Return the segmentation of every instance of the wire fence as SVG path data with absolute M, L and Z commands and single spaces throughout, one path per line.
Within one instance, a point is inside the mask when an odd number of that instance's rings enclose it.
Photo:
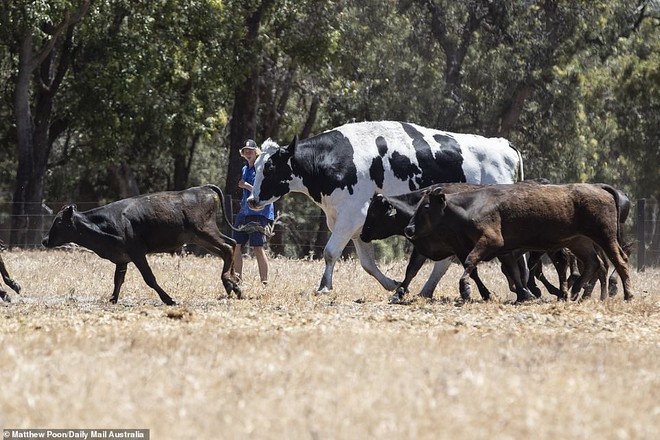
M 275 205 L 277 218 L 274 229 L 275 234 L 267 245 L 271 253 L 292 258 L 322 258 L 324 247 L 330 234 L 323 211 L 304 197 L 283 199 Z M 0 239 L 11 246 L 23 248 L 41 248 L 41 240 L 48 231 L 58 211 L 69 202 L 49 202 L 29 207 L 27 211 L 40 213 L 32 216 L 25 215 L 17 216 L 12 214 L 13 203 L 9 202 L 0 202 Z M 633 201 L 631 212 L 625 226 L 625 234 L 627 241 L 633 241 L 632 263 L 640 270 L 648 266 L 660 265 L 660 237 L 659 206 L 655 200 L 640 199 Z M 402 257 L 409 254 L 411 247 L 407 241 L 399 237 L 375 242 L 377 259 L 390 259 Z M 240 207 L 240 201 L 228 196 L 230 206 L 228 217 L 233 220 Z M 82 211 L 96 207 L 94 203 L 76 203 L 78 209 Z M 354 255 L 355 249 L 350 241 L 342 256 Z M 230 229 L 218 218 L 218 223 L 226 234 L 230 235 Z M 21 225 L 20 231 L 15 225 Z

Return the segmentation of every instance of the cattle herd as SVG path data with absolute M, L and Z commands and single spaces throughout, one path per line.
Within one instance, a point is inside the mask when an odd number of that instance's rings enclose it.
M 597 279 L 601 287 L 601 300 L 616 292 L 616 273 L 621 280 L 625 301 L 633 298 L 628 265 L 630 247 L 622 238 L 622 226 L 631 205 L 626 195 L 607 184 L 552 184 L 544 180 L 525 180 L 521 155 L 507 140 L 439 131 L 404 122 L 384 121 L 347 124 L 302 141 L 296 138 L 284 148 L 267 139 L 256 162 L 256 179 L 248 204 L 256 210 L 292 191 L 304 193 L 324 211 L 331 234 L 324 251 L 325 269 L 318 288 L 319 294 L 332 290 L 333 268 L 347 242 L 352 240 L 363 268 L 387 290 L 394 292 L 389 301 L 395 303 L 403 301 L 411 281 L 428 258 L 436 262 L 419 295 L 429 298 L 453 259 L 465 267 L 458 284 L 461 300 L 471 300 L 470 277 L 475 283 L 484 301 L 492 296 L 478 275 L 478 263 L 497 258 L 519 303 L 542 295 L 534 280 L 539 279 L 550 293 L 564 299 L 589 296 Z M 172 191 L 136 196 L 80 213 L 73 204 L 60 210 L 42 244 L 50 248 L 73 242 L 116 264 L 111 302 L 117 302 L 129 261 L 135 264 L 147 285 L 156 291 L 166 305 L 176 302 L 159 286 L 145 258 L 148 253 L 172 252 L 186 244 L 200 245 L 223 259 L 221 279 L 227 295 L 242 296 L 232 270 L 233 240 L 220 232 L 215 221 L 218 207 L 224 204 L 221 190 L 212 184 L 176 192 Z M 394 235 L 403 235 L 414 245 L 402 283 L 384 276 L 376 264 L 372 241 Z M 543 275 L 541 260 L 546 253 L 556 268 L 560 288 L 553 287 Z M 0 270 L 6 284 L 19 294 L 20 286 L 10 278 L 0 257 Z M 614 266 L 613 276 L 607 281 L 608 261 Z M 0 288 L 0 300 L 9 301 L 9 295 Z M 233 228 L 225 213 L 225 221 Z

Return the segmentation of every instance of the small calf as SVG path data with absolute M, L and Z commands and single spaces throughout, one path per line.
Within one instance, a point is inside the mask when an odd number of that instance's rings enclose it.
M 51 248 L 70 243 L 76 243 L 93 251 L 101 257 L 115 263 L 114 288 L 110 301 L 116 304 L 125 276 L 128 263 L 133 262 L 140 272 L 147 285 L 155 290 L 166 305 L 175 305 L 175 301 L 159 286 L 146 258 L 147 254 L 175 251 L 185 244 L 196 244 L 221 257 L 223 262 L 221 279 L 227 294 L 234 292 L 239 299 L 242 294 L 234 278 L 232 257 L 235 241 L 220 232 L 216 223 L 216 214 L 220 203 L 224 204 L 224 198 L 220 189 L 213 184 L 184 190 L 153 193 L 125 199 L 80 213 L 74 205 L 65 206 L 57 215 L 48 233 L 42 241 L 44 247 Z M 231 226 L 225 212 L 225 220 Z

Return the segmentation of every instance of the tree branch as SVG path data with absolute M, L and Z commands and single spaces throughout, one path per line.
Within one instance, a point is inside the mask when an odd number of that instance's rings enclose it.
M 39 50 L 36 55 L 32 57 L 30 64 L 30 71 L 34 71 L 46 58 L 52 51 L 60 35 L 71 26 L 78 24 L 89 9 L 90 4 L 90 0 L 84 0 L 79 10 L 73 16 L 67 15 L 64 19 L 58 26 L 45 28 L 44 30 L 51 35 L 51 37 L 46 45 Z

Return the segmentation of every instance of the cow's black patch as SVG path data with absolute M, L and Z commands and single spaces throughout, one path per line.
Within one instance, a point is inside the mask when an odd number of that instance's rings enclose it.
M 438 134 L 434 135 L 434 140 L 439 143 L 440 149 L 433 155 L 431 147 L 420 132 L 411 124 L 401 123 L 404 130 L 412 140 L 418 164 L 417 171 L 408 177 L 411 190 L 429 186 L 436 183 L 451 182 L 465 182 L 466 178 L 462 168 L 463 159 L 459 145 L 453 137 Z
M 331 130 L 298 143 L 291 165 L 292 172 L 301 178 L 310 195 L 319 204 L 323 195 L 329 195 L 336 189 L 346 189 L 353 195 L 353 186 L 358 183 L 357 172 L 354 160 L 354 149 L 348 138 L 338 131 Z
M 387 142 L 384 137 L 380 136 L 379 135 L 376 139 L 376 144 L 378 149 L 379 157 L 383 157 L 387 154 L 388 150 Z
M 293 179 L 293 175 L 289 160 L 292 154 L 286 149 L 280 149 L 270 156 L 264 165 L 263 174 L 263 179 L 259 196 L 261 200 L 268 200 L 274 197 L 280 197 L 288 193 L 290 189 L 289 182 Z
M 372 160 L 372 163 L 369 170 L 370 177 L 373 182 L 379 187 L 377 188 L 383 188 L 384 179 L 384 175 L 385 169 L 384 171 L 383 161 L 382 157 L 378 156 Z
M 375 182 L 378 187 L 382 189 L 384 181 L 384 174 L 385 172 L 383 162 L 383 157 L 387 154 L 388 148 L 386 140 L 382 136 L 378 136 L 375 141 L 378 150 L 379 156 L 374 158 L 370 167 L 369 171 L 371 180 Z
M 417 165 L 412 163 L 411 159 L 407 156 L 403 155 L 396 151 L 394 151 L 389 159 L 391 168 L 395 176 L 401 180 L 408 180 L 410 189 L 412 191 L 416 189 L 413 178 L 422 171 Z

